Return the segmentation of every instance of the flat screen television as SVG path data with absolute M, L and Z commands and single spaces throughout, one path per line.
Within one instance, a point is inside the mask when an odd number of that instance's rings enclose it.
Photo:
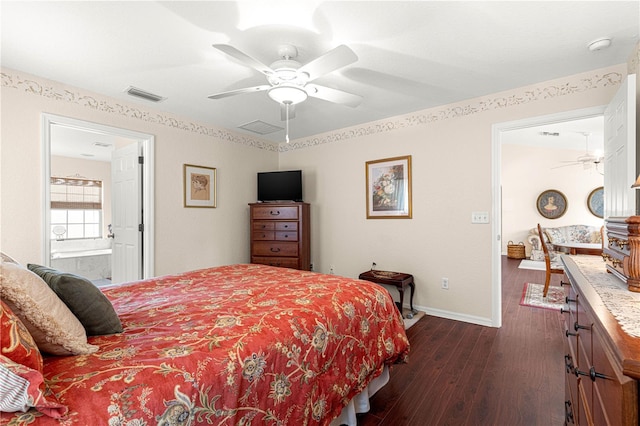
M 302 191 L 302 170 L 293 170 L 291 171 L 257 172 L 257 193 L 259 202 L 267 202 L 288 201 L 303 202 Z

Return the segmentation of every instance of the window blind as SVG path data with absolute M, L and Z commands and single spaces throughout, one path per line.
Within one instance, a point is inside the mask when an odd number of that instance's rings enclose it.
M 71 210 L 78 209 L 87 210 L 91 209 L 98 210 L 102 209 L 102 181 L 75 177 L 50 177 L 51 188 L 50 192 L 51 198 L 51 209 L 62 209 Z

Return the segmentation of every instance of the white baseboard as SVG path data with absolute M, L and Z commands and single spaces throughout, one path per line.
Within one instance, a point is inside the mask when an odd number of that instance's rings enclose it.
M 453 312 L 434 308 L 430 308 L 421 306 L 414 305 L 414 309 L 425 312 L 426 314 L 437 317 L 442 318 L 459 321 L 483 326 L 492 327 L 492 322 L 490 318 L 481 317 L 463 314 L 457 312 Z M 406 308 L 409 309 L 409 305 L 405 305 Z

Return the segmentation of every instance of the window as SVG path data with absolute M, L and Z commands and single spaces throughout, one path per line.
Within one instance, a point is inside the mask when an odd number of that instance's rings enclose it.
M 98 238 L 102 236 L 102 180 L 92 180 L 76 177 L 69 178 L 51 177 L 51 238 L 59 239 Z

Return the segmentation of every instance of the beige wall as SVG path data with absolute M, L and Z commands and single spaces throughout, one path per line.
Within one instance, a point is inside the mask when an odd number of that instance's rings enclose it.
M 491 288 L 492 234 L 491 225 L 471 224 L 471 212 L 476 211 L 492 212 L 492 124 L 603 105 L 611 99 L 626 71 L 626 66 L 617 66 L 446 106 L 292 142 L 280 155 L 280 168 L 303 168 L 305 200 L 312 204 L 312 258 L 318 271 L 327 272 L 332 264 L 337 274 L 353 277 L 370 268 L 375 260 L 378 268 L 413 273 L 416 283 L 415 303 L 435 314 L 484 324 L 491 323 Z M 413 191 L 413 219 L 366 219 L 365 194 L 365 161 L 404 155 L 412 155 Z M 441 277 L 449 278 L 449 290 L 441 290 Z
M 590 225 L 599 227 L 603 225 L 603 220 L 590 213 L 587 204 L 588 197 L 592 190 L 602 186 L 604 182 L 603 176 L 593 167 L 585 171 L 580 164 L 553 169 L 563 161 L 574 161 L 579 155 L 584 155 L 584 151 L 535 148 L 530 146 L 502 144 L 502 252 L 506 254 L 506 245 L 510 239 L 516 243 L 524 242 L 527 247 L 526 251 L 529 256 L 531 248 L 527 240 L 530 231 L 538 222 L 544 227 L 552 227 L 576 224 Z M 546 219 L 538 213 L 535 207 L 539 194 L 548 189 L 555 189 L 564 194 L 567 199 L 567 210 L 562 217 L 555 219 Z
M 7 70 L 2 79 L 1 223 L 1 248 L 24 263 L 39 258 L 42 220 L 40 138 L 40 113 L 47 112 L 156 135 L 156 200 L 155 271 L 158 275 L 220 264 L 248 261 L 248 203 L 255 200 L 255 171 L 274 169 L 304 169 L 304 199 L 312 205 L 312 259 L 318 271 L 327 272 L 332 264 L 337 274 L 354 277 L 376 262 L 379 268 L 413 273 L 417 282 L 415 304 L 433 313 L 484 324 L 491 323 L 491 254 L 492 238 L 491 225 L 471 225 L 471 211 L 492 211 L 492 171 L 491 142 L 493 124 L 606 104 L 615 92 L 627 66 L 617 66 L 462 102 L 296 141 L 280 147 L 281 153 L 258 148 L 262 143 L 236 136 L 221 129 L 212 129 L 132 104 L 126 105 L 74 88 L 62 87 L 53 82 L 33 78 L 35 85 L 25 82 L 29 77 Z M 365 205 L 365 161 L 410 154 L 413 162 L 413 219 L 366 220 Z M 218 209 L 186 209 L 182 207 L 182 165 L 186 163 L 218 167 Z M 440 277 L 449 277 L 450 290 L 440 290 Z
M 168 115 L 136 103 L 127 104 L 96 94 L 11 70 L 3 69 L 1 94 L 0 201 L 0 248 L 23 263 L 43 261 L 42 244 L 43 205 L 42 200 L 41 113 L 49 113 L 155 135 L 155 275 L 161 275 L 215 265 L 249 261 L 248 203 L 256 200 L 255 172 L 277 168 L 277 153 L 275 149 L 255 149 L 256 145 L 270 145 L 226 131 L 191 122 L 185 118 Z M 218 186 L 217 208 L 184 208 L 182 190 L 183 168 L 184 163 L 217 168 Z

